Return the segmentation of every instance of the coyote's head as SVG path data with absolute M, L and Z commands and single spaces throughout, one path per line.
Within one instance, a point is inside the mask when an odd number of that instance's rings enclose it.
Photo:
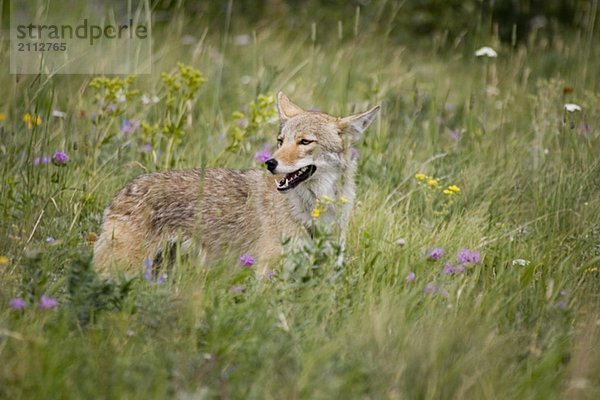
M 351 156 L 351 147 L 354 142 L 359 139 L 362 133 L 370 124 L 378 112 L 380 107 L 376 106 L 368 111 L 341 118 L 335 117 L 322 112 L 310 111 L 305 111 L 280 92 L 278 96 L 278 106 L 281 124 L 277 139 L 278 147 L 272 158 L 266 161 L 267 169 L 274 174 L 286 174 L 284 178 L 279 181 L 277 187 L 278 191 L 286 191 L 294 188 L 315 174 L 339 171 Z

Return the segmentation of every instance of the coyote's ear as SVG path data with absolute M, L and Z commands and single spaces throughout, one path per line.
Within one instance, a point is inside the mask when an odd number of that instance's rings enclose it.
M 339 125 L 342 134 L 346 134 L 350 136 L 351 140 L 354 141 L 358 140 L 377 115 L 380 109 L 380 105 L 378 105 L 367 111 L 349 116 L 343 118 L 339 120 Z
M 283 92 L 279 92 L 277 96 L 279 114 L 281 121 L 286 121 L 291 118 L 306 111 L 304 110 L 292 102 Z

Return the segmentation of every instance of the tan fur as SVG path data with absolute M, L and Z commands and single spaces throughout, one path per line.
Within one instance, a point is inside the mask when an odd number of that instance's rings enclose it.
M 342 221 L 338 221 L 341 227 L 345 227 L 354 196 L 354 174 L 356 163 L 351 154 L 350 145 L 355 139 L 353 128 L 350 123 L 355 116 L 340 119 L 323 113 L 305 112 L 280 93 L 278 101 L 282 127 L 279 134 L 282 144 L 274 155 L 282 170 L 275 175 L 261 169 L 242 171 L 226 169 L 200 169 L 177 170 L 142 175 L 128 184 L 119 192 L 105 211 L 101 233 L 94 250 L 94 264 L 100 273 L 142 271 L 145 258 L 153 259 L 170 244 L 179 243 L 183 249 L 199 247 L 210 264 L 231 253 L 238 257 L 242 254 L 253 255 L 263 267 L 282 252 L 281 239 L 288 237 L 297 238 L 306 237 L 313 221 L 311 215 L 317 199 L 325 195 L 333 198 L 343 196 L 349 200 L 342 212 Z M 317 173 L 288 192 L 277 192 L 277 183 L 284 175 L 302 167 L 301 163 L 317 165 Z M 299 145 L 300 139 L 315 140 L 310 145 Z M 368 115 L 369 123 L 379 108 L 373 108 Z M 325 220 L 334 218 L 334 214 L 322 216 Z

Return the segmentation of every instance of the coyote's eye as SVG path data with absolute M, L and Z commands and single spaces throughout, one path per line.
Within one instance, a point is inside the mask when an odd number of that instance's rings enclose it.
M 305 139 L 301 139 L 303 140 L 300 140 L 299 144 L 302 145 L 309 145 L 309 144 L 314 142 L 315 141 Z
M 283 139 L 279 138 L 278 137 L 277 142 L 278 147 L 282 147 L 281 146 L 283 143 Z

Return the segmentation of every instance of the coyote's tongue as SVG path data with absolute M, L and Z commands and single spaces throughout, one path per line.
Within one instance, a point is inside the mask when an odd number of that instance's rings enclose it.
M 277 190 L 281 191 L 285 191 L 293 188 L 303 181 L 309 178 L 316 170 L 316 166 L 312 165 L 309 165 L 286 175 L 282 180 L 278 182 Z

